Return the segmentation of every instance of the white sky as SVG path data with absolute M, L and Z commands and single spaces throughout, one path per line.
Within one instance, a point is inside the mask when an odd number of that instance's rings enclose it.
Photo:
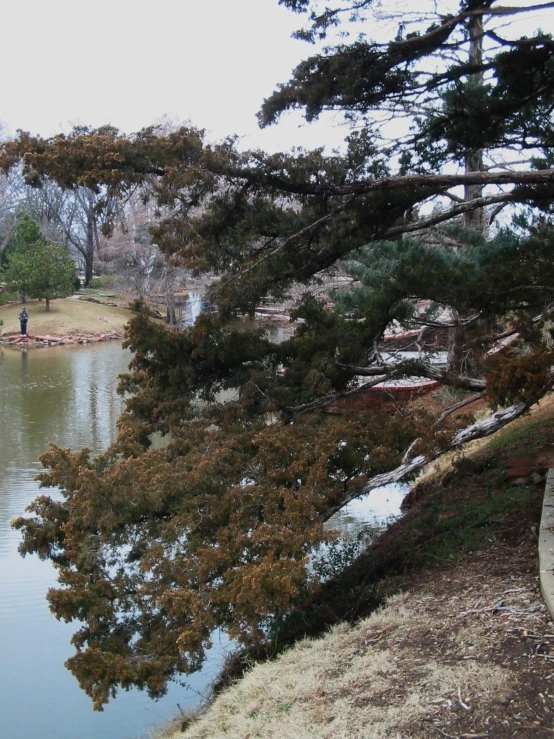
M 163 115 L 207 129 L 215 139 L 234 132 L 245 137 L 244 145 L 274 150 L 301 144 L 310 148 L 326 143 L 337 144 L 346 132 L 331 118 L 326 125 L 306 126 L 299 115 L 286 115 L 279 124 L 261 132 L 254 117 L 264 98 L 271 94 L 277 83 L 287 81 L 294 66 L 314 49 L 289 37 L 301 24 L 304 18 L 279 6 L 276 0 L 158 0 L 148 3 L 143 0 L 96 0 L 92 3 L 69 0 L 8 0 L 2 10 L 3 37 L 0 46 L 0 122 L 8 136 L 20 128 L 45 137 L 69 130 L 72 124 L 98 126 L 108 123 L 128 133 L 158 121 Z
M 295 14 L 279 6 L 277 0 L 133 0 L 95 0 L 91 3 L 77 0 L 6 0 L 2 12 L 3 35 L 0 44 L 0 119 L 5 135 L 13 135 L 18 128 L 46 136 L 69 130 L 74 123 L 96 127 L 108 123 L 130 134 L 165 117 L 207 129 L 212 140 L 236 133 L 243 137 L 243 147 L 259 147 L 269 151 L 287 149 L 296 144 L 310 148 L 325 145 L 338 146 L 347 132 L 338 119 L 328 115 L 323 121 L 309 127 L 298 114 L 286 114 L 277 125 L 260 131 L 255 115 L 265 97 L 271 94 L 278 82 L 286 82 L 298 61 L 315 51 L 313 46 L 291 39 L 291 33 L 305 22 L 305 16 Z M 419 0 L 417 6 L 410 6 L 407 0 L 388 0 L 399 11 L 404 6 L 422 9 L 428 0 Z M 538 13 L 531 22 L 533 27 L 551 19 Z M 520 34 L 528 19 L 518 15 L 517 27 Z M 441 0 L 441 5 L 458 5 L 458 0 Z M 520 5 L 532 4 L 535 0 L 517 0 Z

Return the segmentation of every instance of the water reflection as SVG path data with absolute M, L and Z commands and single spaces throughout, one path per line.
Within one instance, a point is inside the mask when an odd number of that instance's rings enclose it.
M 96 454 L 112 442 L 122 401 L 116 393 L 117 376 L 126 369 L 130 355 L 115 343 L 84 347 L 70 347 L 29 350 L 0 349 L 0 653 L 1 657 L 0 688 L 2 707 L 0 714 L 0 737 L 8 739 L 26 739 L 31 736 L 47 739 L 121 739 L 125 737 L 144 737 L 148 728 L 177 712 L 177 703 L 184 707 L 198 702 L 198 695 L 217 674 L 226 645 L 218 641 L 204 670 L 186 679 L 192 690 L 186 691 L 178 685 L 171 686 L 167 697 L 158 703 L 149 700 L 146 694 L 133 691 L 122 693 L 101 713 L 94 713 L 89 700 L 62 664 L 73 651 L 69 642 L 76 625 L 59 623 L 49 612 L 45 598 L 46 590 L 55 584 L 55 572 L 51 565 L 33 556 L 23 560 L 16 551 L 21 535 L 9 527 L 9 520 L 22 514 L 28 503 L 40 493 L 35 477 L 42 469 L 38 457 L 52 441 L 64 447 L 79 448 L 87 445 Z M 56 497 L 56 491 L 45 491 Z
M 125 370 L 130 356 L 116 343 L 84 347 L 50 348 L 46 350 L 0 350 L 0 653 L 1 657 L 0 688 L 2 707 L 0 714 L 0 737 L 10 739 L 37 737 L 45 739 L 119 739 L 144 736 L 148 727 L 175 713 L 178 702 L 183 708 L 198 702 L 198 695 L 216 675 L 227 648 L 224 640 L 218 640 L 202 673 L 185 678 L 191 690 L 187 691 L 176 685 L 171 686 L 167 697 L 158 703 L 150 702 L 146 695 L 135 691 L 120 694 L 101 714 L 92 712 L 90 700 L 79 689 L 71 674 L 63 668 L 63 662 L 73 651 L 68 641 L 76 626 L 57 622 L 49 612 L 45 599 L 46 590 L 55 584 L 55 572 L 50 564 L 33 556 L 23 560 L 17 552 L 20 534 L 9 527 L 9 520 L 23 513 L 26 506 L 40 491 L 33 477 L 42 470 L 38 457 L 52 441 L 64 447 L 78 448 L 88 445 L 96 454 L 112 442 L 122 403 L 115 390 L 118 375 Z M 352 503 L 329 523 L 353 536 L 359 529 L 396 514 L 405 491 L 402 486 L 374 491 L 364 499 Z
M 369 530 L 378 532 L 401 515 L 401 503 L 411 487 L 406 483 L 393 483 L 374 489 L 366 495 L 351 502 L 329 520 L 326 524 L 327 528 L 337 530 L 346 538 L 356 536 L 360 531 Z
M 358 556 L 374 542 L 381 532 L 401 514 L 401 504 L 410 487 L 408 484 L 394 483 L 373 490 L 365 496 L 351 502 L 337 513 L 325 524 L 325 528 L 338 533 L 338 540 L 320 545 L 314 553 L 309 569 L 324 580 L 337 576 L 343 569 L 353 563 Z

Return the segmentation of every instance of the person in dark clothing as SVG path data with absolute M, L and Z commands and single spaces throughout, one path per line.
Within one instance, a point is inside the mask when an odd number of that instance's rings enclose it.
M 25 308 L 23 308 L 19 315 L 21 334 L 22 337 L 26 337 L 27 333 L 28 314 Z

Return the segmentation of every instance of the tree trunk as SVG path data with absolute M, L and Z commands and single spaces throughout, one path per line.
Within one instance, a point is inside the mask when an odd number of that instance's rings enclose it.
M 174 279 L 173 270 L 170 266 L 167 266 L 165 276 L 166 302 L 166 322 L 173 327 L 177 325 L 175 306 L 175 297 L 173 287 L 173 283 Z
M 47 298 L 45 300 L 45 310 L 48 311 L 50 310 L 50 300 L 51 299 Z
M 85 286 L 88 286 L 92 280 L 93 276 L 94 254 L 94 247 L 95 243 L 94 238 L 94 226 L 92 214 L 87 214 L 86 235 L 86 248 L 84 256 L 85 258 Z
M 468 28 L 470 39 L 469 64 L 481 65 L 483 60 L 483 16 L 477 15 L 468 20 Z M 465 228 L 471 231 L 485 235 L 486 226 L 483 207 L 466 212 L 463 216 L 463 221 Z M 482 148 L 468 152 L 465 158 L 465 174 L 483 171 L 483 153 Z M 481 198 L 483 194 L 483 185 L 478 184 L 474 185 L 466 185 L 464 189 L 464 200 L 469 201 Z M 476 87 L 483 85 L 483 75 L 481 71 L 471 75 L 469 82 Z
M 448 330 L 448 345 L 447 364 L 449 371 L 459 374 L 464 372 L 467 368 L 463 367 L 462 347 L 465 343 L 465 330 L 461 327 L 455 327 Z M 467 25 L 470 39 L 469 60 L 470 65 L 481 65 L 483 60 L 483 16 L 478 15 L 470 18 Z M 486 229 L 484 207 L 479 207 L 463 213 L 463 226 L 469 231 L 486 236 Z M 478 149 L 467 152 L 464 162 L 466 175 L 483 171 L 483 149 Z M 466 202 L 483 198 L 483 184 L 466 185 L 464 187 L 464 198 Z M 481 71 L 470 75 L 469 84 L 477 88 L 483 84 L 483 75 Z M 460 319 L 458 315 L 454 313 L 453 319 Z

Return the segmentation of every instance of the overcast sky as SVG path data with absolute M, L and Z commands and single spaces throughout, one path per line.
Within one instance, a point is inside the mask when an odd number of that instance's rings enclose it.
M 21 129 L 46 136 L 69 130 L 74 123 L 96 127 L 108 123 L 129 133 L 159 121 L 164 115 L 177 122 L 189 122 L 208 131 L 212 140 L 235 132 L 243 137 L 243 146 L 277 150 L 299 145 L 311 148 L 322 145 L 337 146 L 346 132 L 339 119 L 329 115 L 325 121 L 309 127 L 298 114 L 286 114 L 277 126 L 260 131 L 255 116 L 264 98 L 271 94 L 278 82 L 286 82 L 297 63 L 315 50 L 308 44 L 291 39 L 291 34 L 306 19 L 278 6 L 278 0 L 123 0 L 6 0 L 2 9 L 3 32 L 0 47 L 0 123 L 8 136 Z M 517 16 L 518 35 L 527 31 L 526 24 L 549 26 L 550 18 L 539 13 L 532 18 Z M 405 0 L 388 0 L 387 7 L 421 9 L 429 0 L 419 0 L 416 6 Z M 437 0 L 441 10 L 458 6 L 458 0 Z M 506 0 L 505 4 L 531 5 L 535 0 Z
M 95 126 L 108 123 L 131 133 L 166 116 L 207 129 L 215 139 L 234 132 L 246 137 L 245 145 L 280 150 L 298 144 L 313 147 L 327 142 L 333 145 L 342 138 L 344 133 L 331 118 L 326 125 L 297 128 L 302 122 L 300 116 L 286 116 L 281 124 L 260 132 L 255 116 L 264 98 L 273 91 L 277 83 L 287 81 L 294 66 L 314 48 L 290 37 L 303 19 L 279 6 L 277 0 L 154 0 L 95 0 L 91 3 L 72 0 L 7 0 L 2 11 L 3 37 L 1 43 L 0 122 L 9 136 L 19 128 L 46 136 L 69 130 L 75 123 Z

